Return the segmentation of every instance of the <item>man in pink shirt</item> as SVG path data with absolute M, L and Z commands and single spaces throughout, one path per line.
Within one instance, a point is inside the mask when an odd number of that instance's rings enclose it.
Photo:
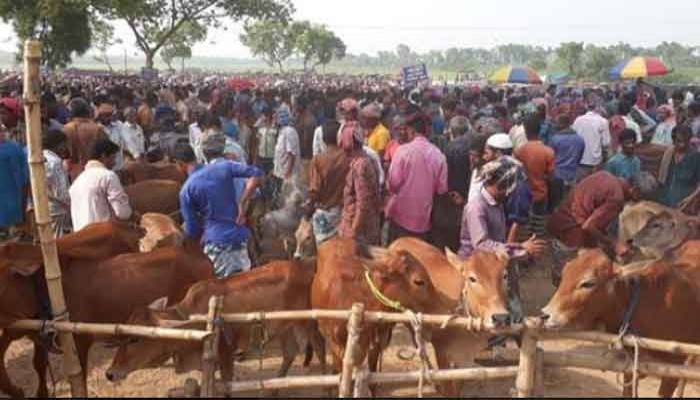
M 446 158 L 439 149 L 430 143 L 426 137 L 428 126 L 427 119 L 420 113 L 415 115 L 407 121 L 406 135 L 409 142 L 399 147 L 394 155 L 390 166 L 387 184 L 390 194 L 390 198 L 386 208 L 386 214 L 389 224 L 389 243 L 399 238 L 408 236 L 430 241 L 431 217 L 434 195 L 444 194 L 448 191 Z

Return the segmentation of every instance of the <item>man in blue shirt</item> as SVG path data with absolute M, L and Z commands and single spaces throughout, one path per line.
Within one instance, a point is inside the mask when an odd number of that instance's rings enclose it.
M 552 209 L 556 208 L 576 182 L 576 175 L 585 147 L 585 140 L 575 132 L 571 127 L 571 118 L 568 113 L 562 113 L 557 116 L 555 120 L 555 126 L 557 133 L 550 139 L 550 145 L 555 153 L 555 166 L 554 177 L 551 184 L 550 191 L 550 204 Z
M 225 278 L 235 273 L 250 270 L 251 264 L 247 249 L 247 242 L 250 236 L 250 231 L 245 225 L 246 206 L 255 189 L 259 187 L 263 173 L 259 168 L 223 159 L 225 137 L 221 134 L 213 134 L 203 139 L 202 150 L 209 164 L 192 173 L 180 192 L 180 204 L 184 222 L 185 235 L 190 238 L 200 239 L 204 247 L 204 252 L 212 261 L 215 275 L 220 278 Z M 238 193 L 236 178 L 249 178 L 241 196 Z
M 619 140 L 621 145 L 622 151 L 614 155 L 605 165 L 605 170 L 618 177 L 629 181 L 633 177 L 637 175 L 641 172 L 641 161 L 638 156 L 635 155 L 636 141 L 636 132 L 630 129 L 625 129 L 620 133 Z

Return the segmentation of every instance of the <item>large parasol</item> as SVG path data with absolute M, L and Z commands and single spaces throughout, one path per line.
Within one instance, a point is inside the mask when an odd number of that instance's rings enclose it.
M 613 79 L 630 79 L 643 78 L 651 76 L 659 76 L 668 74 L 671 70 L 659 59 L 655 57 L 643 57 L 635 57 L 629 60 L 621 61 L 609 71 L 609 76 Z
M 542 84 L 542 80 L 536 71 L 528 67 L 523 67 L 507 66 L 496 71 L 489 79 L 492 82 L 497 83 L 530 84 Z

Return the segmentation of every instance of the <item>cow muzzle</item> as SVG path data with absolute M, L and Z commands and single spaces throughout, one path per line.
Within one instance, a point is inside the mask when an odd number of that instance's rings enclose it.
M 127 375 L 125 372 L 115 368 L 110 368 L 105 372 L 105 376 L 107 380 L 114 383 L 117 382 L 121 381 L 125 379 Z
M 510 313 L 500 313 L 498 314 L 493 314 L 491 317 L 492 322 L 495 328 L 496 327 L 502 327 L 507 326 L 511 324 L 511 317 Z

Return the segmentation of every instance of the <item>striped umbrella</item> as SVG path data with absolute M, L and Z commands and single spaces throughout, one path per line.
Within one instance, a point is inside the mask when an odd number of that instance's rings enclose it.
M 541 84 L 542 80 L 536 71 L 528 67 L 521 67 L 507 66 L 496 71 L 489 79 L 491 82 L 498 83 L 508 83 L 531 84 Z
M 623 61 L 614 66 L 609 72 L 609 76 L 613 79 L 632 79 L 664 75 L 668 74 L 670 70 L 662 61 L 655 57 L 640 57 L 633 57 L 632 59 Z

